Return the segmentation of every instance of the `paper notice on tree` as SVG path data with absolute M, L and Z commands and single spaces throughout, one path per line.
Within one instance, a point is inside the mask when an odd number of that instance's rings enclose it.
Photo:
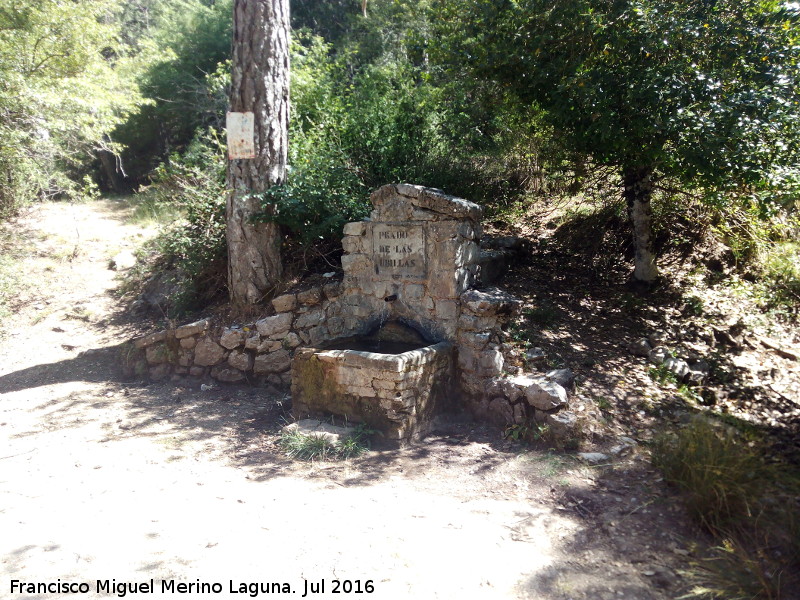
M 240 113 L 234 112 L 228 112 L 226 116 L 226 121 L 228 152 L 229 159 L 248 159 L 255 158 L 254 127 L 254 114 L 251 112 Z

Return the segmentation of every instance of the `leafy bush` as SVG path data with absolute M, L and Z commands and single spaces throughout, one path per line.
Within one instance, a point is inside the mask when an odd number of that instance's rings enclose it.
M 796 307 L 800 306 L 800 243 L 786 241 L 773 244 L 764 252 L 761 267 L 763 279 L 772 292 L 772 304 L 782 304 Z
M 410 54 L 386 47 L 383 54 L 362 49 L 347 52 L 304 30 L 294 34 L 292 49 L 292 115 L 290 125 L 289 169 L 286 184 L 270 189 L 264 196 L 265 211 L 257 219 L 274 221 L 284 226 L 296 241 L 307 247 L 323 240 L 338 243 L 343 223 L 365 217 L 369 209 L 368 192 L 389 182 L 408 182 L 438 187 L 480 202 L 505 203 L 532 183 L 536 153 L 528 134 L 534 130 L 531 117 L 515 111 L 508 101 L 482 111 L 467 107 L 468 88 L 433 82 L 425 67 L 415 63 Z M 401 27 L 398 14 L 381 16 L 393 32 Z
M 167 206 L 179 214 L 180 218 L 166 224 L 160 234 L 145 247 L 139 266 L 132 273 L 128 288 L 142 289 L 154 273 L 176 287 L 177 291 L 172 298 L 169 312 L 173 316 L 192 310 L 209 301 L 225 284 L 226 243 L 225 238 L 225 144 L 216 130 L 210 129 L 197 135 L 182 156 L 173 155 L 168 163 L 160 165 L 156 171 L 155 182 L 147 192 L 146 204 L 152 206 Z

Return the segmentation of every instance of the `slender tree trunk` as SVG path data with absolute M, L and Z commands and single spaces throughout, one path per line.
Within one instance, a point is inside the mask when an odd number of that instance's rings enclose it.
M 634 251 L 635 249 L 633 280 L 649 284 L 655 282 L 658 277 L 658 271 L 652 247 L 652 239 L 651 226 L 652 212 L 650 203 L 653 189 L 652 176 L 652 169 L 646 168 L 628 168 L 623 171 L 624 195 L 633 232 Z
M 117 157 L 111 151 L 102 149 L 98 151 L 98 156 L 102 167 L 112 191 L 121 194 L 131 192 L 131 187 L 127 182 L 123 173 L 119 172 L 118 168 Z
M 251 216 L 261 210 L 260 201 L 247 195 L 262 193 L 272 186 L 284 182 L 286 173 L 289 107 L 289 0 L 235 0 L 234 6 L 230 108 L 232 112 L 254 112 L 255 158 L 230 160 L 228 172 L 229 194 L 226 208 L 228 255 L 228 281 L 231 303 L 239 306 L 258 303 L 280 279 L 282 274 L 280 250 L 281 239 L 279 226 L 273 223 L 253 224 L 249 222 Z

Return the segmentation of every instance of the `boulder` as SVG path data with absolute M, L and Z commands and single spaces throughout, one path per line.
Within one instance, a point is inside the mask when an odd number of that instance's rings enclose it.
M 686 383 L 697 384 L 701 384 L 707 378 L 710 371 L 710 365 L 704 360 L 700 360 L 688 365 L 688 371 L 685 377 Z
M 534 377 L 523 375 L 509 379 L 512 383 L 520 389 L 528 404 L 539 410 L 548 411 L 561 408 L 567 405 L 567 395 L 566 391 L 562 386 L 555 382 L 543 377 Z
M 576 434 L 578 422 L 577 416 L 573 413 L 568 411 L 562 411 L 552 414 L 548 414 L 544 422 L 548 426 L 551 433 L 558 438 L 568 438 Z
M 560 385 L 567 390 L 573 389 L 575 382 L 575 377 L 571 369 L 565 368 L 563 369 L 557 369 L 549 371 L 546 375 L 547 378 Z
M 660 365 L 665 362 L 668 358 L 672 358 L 672 354 L 665 346 L 659 346 L 652 349 L 648 354 L 648 359 L 652 364 Z
M 676 375 L 679 380 L 683 380 L 688 374 L 690 370 L 688 365 L 685 360 L 671 357 L 664 361 L 663 365 L 669 370 Z

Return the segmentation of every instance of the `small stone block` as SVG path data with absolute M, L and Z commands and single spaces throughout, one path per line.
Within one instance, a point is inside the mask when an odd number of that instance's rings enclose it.
M 224 367 L 213 367 L 211 370 L 211 375 L 213 378 L 223 382 L 232 383 L 241 381 L 245 379 L 244 374 L 236 369 Z
M 300 304 L 305 305 L 311 305 L 318 304 L 322 299 L 322 289 L 318 287 L 314 287 L 307 290 L 302 291 L 297 293 L 297 299 Z
M 220 338 L 220 345 L 228 349 L 233 349 L 243 345 L 246 334 L 242 329 L 234 328 L 226 328 L 223 332 Z
M 207 337 L 200 340 L 196 346 L 195 351 L 195 357 L 194 361 L 197 366 L 212 366 L 220 363 L 224 359 L 225 351 L 221 346 L 211 339 Z
M 199 334 L 205 332 L 209 325 L 209 319 L 204 319 L 178 327 L 175 331 L 175 338 L 181 339 Z
M 256 322 L 256 325 L 258 332 L 261 336 L 268 337 L 279 332 L 288 332 L 291 326 L 293 317 L 292 313 L 287 312 L 264 318 Z
M 284 294 L 273 299 L 272 302 L 274 308 L 277 313 L 282 313 L 289 312 L 295 309 L 297 305 L 297 297 L 293 294 Z
M 337 298 L 341 295 L 342 291 L 342 281 L 333 281 L 323 286 L 323 290 L 326 298 L 330 300 Z
M 134 347 L 137 349 L 141 349 L 154 344 L 165 340 L 167 336 L 167 331 L 166 330 L 157 332 L 144 337 L 138 339 L 134 341 Z
M 345 223 L 343 230 L 343 234 L 346 236 L 363 236 L 366 230 L 366 224 L 364 221 Z

